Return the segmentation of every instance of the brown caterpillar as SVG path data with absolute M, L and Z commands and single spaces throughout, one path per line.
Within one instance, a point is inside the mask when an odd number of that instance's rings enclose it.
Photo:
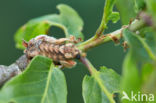
M 28 59 L 29 62 L 33 57 L 34 57 L 38 55 L 39 55 L 45 56 L 51 58 L 56 65 L 62 65 L 64 67 L 70 68 L 76 65 L 76 62 L 72 59 L 78 58 L 79 60 L 80 56 L 80 52 L 77 47 L 76 48 L 75 44 L 73 44 L 77 42 L 73 36 L 72 36 L 69 38 L 64 38 L 56 39 L 52 37 L 44 35 L 40 35 L 35 38 L 31 39 L 28 43 L 24 41 L 23 40 L 23 45 L 27 48 L 24 51 L 24 52 L 26 55 Z

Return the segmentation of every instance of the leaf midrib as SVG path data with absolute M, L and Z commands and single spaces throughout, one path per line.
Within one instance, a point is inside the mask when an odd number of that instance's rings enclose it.
M 44 93 L 41 100 L 41 103 L 45 103 L 44 102 L 48 93 L 48 89 L 49 87 L 52 74 L 52 69 L 55 67 L 53 66 L 55 65 L 51 64 L 47 78 L 47 81 Z

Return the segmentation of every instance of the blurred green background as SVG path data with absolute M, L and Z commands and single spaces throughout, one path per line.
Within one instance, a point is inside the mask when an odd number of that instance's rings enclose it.
M 104 0 L 71 0 L 0 0 L 0 64 L 6 65 L 10 65 L 12 63 L 19 57 L 23 54 L 23 51 L 19 50 L 15 48 L 14 37 L 15 32 L 18 28 L 29 20 L 33 18 L 52 13 L 58 13 L 58 10 L 56 9 L 56 5 L 62 3 L 64 3 L 72 7 L 77 11 L 84 21 L 84 27 L 83 32 L 85 36 L 85 40 L 91 37 L 95 32 L 99 25 L 102 17 L 104 2 Z M 105 66 L 109 68 L 112 68 L 119 73 L 121 73 L 122 63 L 125 54 L 122 47 L 120 46 L 115 46 L 114 43 L 106 43 L 106 44 L 96 47 L 89 51 L 87 56 L 90 60 L 95 66 L 97 69 L 101 66 Z M 71 69 L 64 69 L 64 70 L 66 77 L 68 88 L 68 103 L 83 103 L 82 93 L 81 91 L 82 87 L 81 86 L 84 75 L 88 73 L 87 69 L 80 63 L 78 63 L 78 64 L 75 68 Z M 120 22 L 119 22 L 115 24 L 109 23 L 109 27 L 105 32 L 107 33 L 115 30 L 121 27 Z M 53 31 L 51 31 L 51 33 L 55 32 L 55 35 L 58 34 L 57 37 L 61 37 L 60 33 L 57 29 Z

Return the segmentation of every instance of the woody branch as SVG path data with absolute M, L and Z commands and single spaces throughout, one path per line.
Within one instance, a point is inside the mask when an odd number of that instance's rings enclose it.
M 105 35 L 101 33 L 98 37 L 96 36 L 94 36 L 90 39 L 84 42 L 79 45 L 78 46 L 79 49 L 84 52 L 88 50 L 89 49 L 90 49 L 99 45 L 110 41 L 114 41 L 115 43 L 119 43 L 118 42 L 122 37 L 122 33 L 123 29 L 128 28 L 129 30 L 134 32 L 140 29 L 145 26 L 146 26 L 146 23 L 142 20 L 135 20 L 129 25 L 123 26 L 122 28 L 111 33 L 109 33 Z

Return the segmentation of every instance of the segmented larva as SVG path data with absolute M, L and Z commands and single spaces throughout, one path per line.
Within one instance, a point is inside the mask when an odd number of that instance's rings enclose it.
M 71 68 L 72 67 L 76 65 L 76 62 L 72 59 L 77 58 L 81 57 L 80 56 L 80 52 L 73 42 L 73 39 L 64 38 L 56 39 L 52 37 L 44 35 L 40 35 L 35 38 L 31 39 L 27 44 L 27 42 L 23 42 L 23 44 L 26 48 L 24 52 L 26 55 L 28 59 L 29 60 L 30 60 L 34 57 L 38 55 L 46 56 L 47 57 L 51 58 L 54 62 L 56 64 L 60 64 L 64 66 L 65 67 Z

